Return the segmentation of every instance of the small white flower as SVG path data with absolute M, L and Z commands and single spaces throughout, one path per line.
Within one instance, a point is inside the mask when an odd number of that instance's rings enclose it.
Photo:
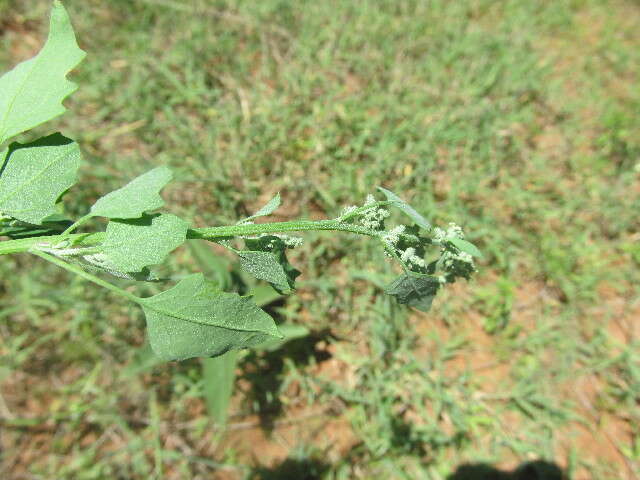
M 280 236 L 280 237 L 288 248 L 294 248 L 299 246 L 303 244 L 303 239 L 299 237 L 298 237 L 283 235 L 284 236 Z
M 401 260 L 406 263 L 407 262 L 415 255 L 415 250 L 413 247 L 409 247 L 403 252 L 401 256 Z
M 294 248 L 303 244 L 303 239 L 299 237 L 292 236 L 284 234 L 272 234 L 262 233 L 259 237 L 270 236 L 274 236 L 280 239 L 284 243 L 286 247 L 290 248 Z M 264 246 L 270 250 L 274 249 L 276 245 L 274 240 L 272 240 Z
M 424 259 L 417 255 L 416 254 L 416 250 L 412 247 L 408 247 L 405 251 L 401 253 L 401 261 L 410 266 L 424 267 L 425 263 Z
M 416 255 L 414 255 L 411 260 L 411 262 L 415 265 L 419 267 L 425 267 L 425 261 L 424 259 L 419 257 Z
M 362 218 L 360 221 L 363 226 L 372 230 L 381 230 L 383 220 L 391 215 L 388 210 L 381 208 L 373 208 L 365 211 Z
M 358 208 L 355 206 L 352 205 L 344 207 L 339 217 L 337 218 L 341 219 L 349 215 L 354 212 Z
M 400 225 L 395 227 L 391 231 L 387 232 L 382 236 L 382 240 L 386 243 L 391 246 L 395 246 L 399 242 L 401 234 L 403 234 L 405 230 L 405 225 Z
M 446 234 L 447 239 L 448 238 L 455 238 L 464 239 L 464 234 L 462 228 L 456 224 L 452 222 L 450 222 Z
M 436 243 L 440 243 L 443 242 L 447 235 L 445 231 L 439 227 L 435 227 L 433 231 L 434 235 L 433 239 Z
M 473 272 L 477 271 L 471 255 L 464 252 L 453 253 L 453 252 L 447 250 L 442 253 L 442 266 L 445 271 L 455 275 L 456 276 L 461 276 L 467 278 Z
M 458 259 L 466 263 L 473 264 L 473 257 L 469 254 L 465 252 L 460 252 L 458 255 Z

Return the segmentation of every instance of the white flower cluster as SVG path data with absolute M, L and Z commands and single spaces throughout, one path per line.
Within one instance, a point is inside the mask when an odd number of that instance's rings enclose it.
M 351 219 L 346 217 L 357 218 L 361 225 L 371 230 L 381 230 L 383 227 L 383 221 L 390 216 L 390 212 L 383 208 L 377 208 L 376 205 L 377 201 L 373 195 L 368 194 L 362 207 L 350 206 L 344 207 L 340 215 L 337 219 L 341 221 L 345 220 L 347 221 Z
M 350 205 L 352 206 L 348 206 L 344 207 L 338 219 L 342 219 L 347 216 L 354 212 L 357 208 L 356 206 Z
M 383 221 L 390 216 L 390 212 L 383 208 L 370 208 L 364 212 L 360 221 L 363 226 L 372 230 L 378 230 L 382 229 Z M 375 197 L 369 193 L 365 201 L 364 206 L 370 206 L 376 203 Z
M 285 235 L 277 235 L 278 237 L 282 239 L 285 244 L 288 248 L 294 248 L 302 245 L 303 243 L 303 238 L 293 236 Z
M 456 224 L 452 222 L 450 222 L 446 234 L 447 238 L 455 238 L 464 239 L 464 234 L 462 228 Z
M 468 253 L 460 251 L 456 253 L 447 250 L 442 253 L 442 264 L 443 270 L 457 276 L 469 279 L 470 274 L 476 271 L 475 265 L 473 261 L 473 257 Z
M 366 211 L 360 221 L 363 226 L 372 230 L 380 230 L 382 227 L 382 222 L 391 215 L 388 210 L 381 208 L 373 208 Z
M 441 228 L 437 227 L 435 227 L 433 231 L 434 236 L 433 237 L 433 241 L 437 243 L 442 243 L 446 238 L 446 231 Z
M 446 240 L 451 238 L 455 238 L 464 239 L 464 233 L 461 227 L 451 221 L 446 231 L 444 229 L 437 227 L 433 230 L 434 235 L 433 239 L 435 243 L 441 243 Z
M 458 261 L 466 263 L 473 264 L 473 257 L 469 254 L 465 252 L 452 253 L 451 251 L 445 251 L 443 254 L 443 266 L 450 266 L 453 262 Z
M 405 229 L 405 225 L 400 225 L 395 227 L 391 231 L 385 232 L 382 236 L 382 240 L 390 247 L 394 247 L 398 243 L 400 239 L 400 235 L 404 233 Z
M 268 234 L 264 233 L 260 235 L 260 237 L 269 236 L 274 236 L 280 239 L 284 244 L 288 248 L 294 248 L 299 246 L 303 244 L 303 239 L 299 237 L 291 236 L 284 234 Z M 274 249 L 275 245 L 274 240 L 272 240 L 264 246 L 270 249 Z
M 403 262 L 409 266 L 416 266 L 421 268 L 425 267 L 425 263 L 424 259 L 416 255 L 416 251 L 413 247 L 409 247 L 402 253 L 400 258 Z
M 400 250 L 397 246 L 400 240 L 406 229 L 405 225 L 400 225 L 383 234 L 381 238 L 387 247 L 386 252 L 387 256 L 392 256 L 389 252 L 389 250 L 395 251 L 400 257 L 400 260 L 410 268 L 413 267 L 424 268 L 426 265 L 425 260 L 416 254 L 416 249 L 412 247 L 409 247 L 404 250 Z

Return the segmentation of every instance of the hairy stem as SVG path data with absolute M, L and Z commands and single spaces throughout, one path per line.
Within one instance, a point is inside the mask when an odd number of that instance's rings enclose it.
M 260 235 L 270 233 L 280 233 L 300 231 L 327 230 L 342 231 L 374 237 L 378 237 L 377 233 L 364 227 L 334 220 L 320 220 L 318 221 L 302 220 L 300 221 L 278 222 L 259 224 L 251 224 L 203 228 L 193 229 L 189 231 L 188 238 L 192 238 L 210 240 L 215 240 L 228 237 Z
M 263 234 L 321 230 L 336 231 L 342 231 L 371 237 L 379 239 L 379 233 L 362 226 L 347 223 L 336 220 L 303 220 L 295 221 L 211 227 L 190 229 L 187 234 L 187 239 L 200 239 L 214 241 L 230 237 L 251 236 Z M 0 255 L 34 251 L 39 245 L 54 246 L 63 240 L 67 240 L 77 247 L 89 247 L 99 245 L 105 238 L 105 232 L 98 233 L 66 234 L 34 237 L 0 242 Z
M 57 244 L 63 240 L 72 240 L 74 244 L 80 247 L 88 247 L 98 245 L 104 238 L 104 233 L 100 232 L 101 233 L 87 234 L 61 235 L 32 237 L 14 240 L 4 241 L 0 242 L 0 255 L 28 252 L 41 245 L 45 245 L 49 247 Z

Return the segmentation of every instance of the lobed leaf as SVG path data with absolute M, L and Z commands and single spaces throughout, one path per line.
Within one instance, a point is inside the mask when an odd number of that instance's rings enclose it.
M 429 222 L 419 213 L 412 207 L 395 194 L 392 192 L 382 187 L 378 187 L 378 190 L 382 192 L 386 196 L 387 200 L 393 202 L 393 204 L 407 215 L 419 226 L 424 229 L 428 231 L 432 228 Z
M 52 119 L 65 111 L 62 101 L 77 89 L 77 85 L 66 79 L 67 73 L 80 63 L 86 54 L 78 46 L 67 12 L 59 1 L 55 1 L 52 9 L 49 34 L 43 49 L 33 58 L 21 63 L 0 78 L 0 145 L 14 136 Z
M 259 280 L 263 280 L 269 282 L 277 292 L 284 294 L 288 294 L 292 292 L 295 278 L 288 274 L 278 257 L 275 253 L 259 251 L 237 251 L 241 266 L 249 273 Z
M 394 296 L 399 303 L 408 305 L 424 312 L 428 312 L 440 286 L 439 281 L 433 277 L 409 272 L 402 275 L 389 284 L 385 289 L 385 293 Z
M 163 360 L 181 360 L 198 356 L 209 357 L 220 355 L 230 350 L 258 345 L 273 337 L 282 338 L 272 318 L 258 307 L 250 298 L 218 290 L 199 273 L 186 277 L 171 289 L 149 298 L 140 300 L 146 317 L 149 340 L 155 354 Z
M 90 215 L 101 216 L 113 219 L 128 219 L 139 218 L 146 212 L 163 207 L 164 203 L 158 192 L 172 179 L 172 171 L 167 166 L 160 166 L 136 178 L 123 187 L 107 194 L 99 199 L 91 208 Z
M 32 224 L 39 225 L 56 212 L 55 204 L 59 197 L 76 182 L 77 173 L 81 160 L 80 149 L 76 143 L 60 134 L 56 133 L 31 143 L 23 144 L 14 142 L 4 152 L 3 167 L 0 171 L 0 211 L 18 220 Z
M 245 238 L 245 246 L 250 250 L 236 251 L 239 257 L 241 266 L 249 273 L 259 279 L 269 282 L 274 289 L 279 293 L 284 294 L 289 294 L 294 290 L 295 280 L 301 273 L 289 263 L 285 253 L 286 247 L 283 241 L 279 237 L 272 235 L 265 235 L 257 238 Z
M 167 255 L 173 250 L 185 242 L 188 225 L 185 221 L 172 214 L 163 214 L 152 216 L 145 216 L 139 219 L 131 220 L 112 220 L 107 226 L 105 239 L 102 245 L 102 252 L 106 257 L 108 265 L 114 269 L 123 272 L 138 272 L 147 266 L 162 263 Z

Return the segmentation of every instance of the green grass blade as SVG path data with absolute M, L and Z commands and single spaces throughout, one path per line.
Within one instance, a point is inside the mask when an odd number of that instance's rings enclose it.
M 235 377 L 235 368 L 237 363 L 238 351 L 232 350 L 222 355 L 212 358 L 206 358 L 202 360 L 203 390 L 203 394 L 209 414 L 218 424 L 222 424 L 226 423 L 230 401 L 232 397 Z

